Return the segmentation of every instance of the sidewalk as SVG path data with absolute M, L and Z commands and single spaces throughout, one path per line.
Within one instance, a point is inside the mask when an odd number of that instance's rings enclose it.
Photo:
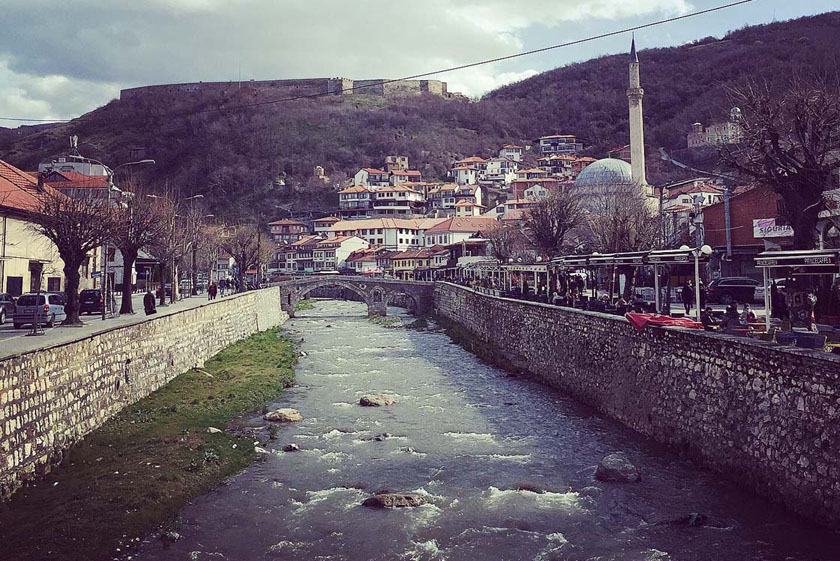
M 138 323 L 148 318 L 143 311 L 143 293 L 133 294 L 132 302 L 135 313 L 101 320 L 100 316 L 92 315 L 85 315 L 80 318 L 85 324 L 80 327 L 65 327 L 58 325 L 52 328 L 44 328 L 45 334 L 37 336 L 27 336 L 30 330 L 30 326 L 15 330 L 9 319 L 5 324 L 0 325 L 0 359 L 35 350 L 69 342 L 92 335 L 117 327 Z M 157 312 L 153 317 L 159 317 L 199 306 L 209 302 L 205 293 L 185 298 L 173 304 L 162 307 L 158 305 Z

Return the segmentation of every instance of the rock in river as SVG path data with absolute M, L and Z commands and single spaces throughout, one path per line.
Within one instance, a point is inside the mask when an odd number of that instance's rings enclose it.
M 425 499 L 420 495 L 412 493 L 407 493 L 403 494 L 397 493 L 379 493 L 363 501 L 363 506 L 375 508 L 390 508 L 417 507 L 425 504 Z
M 622 453 L 614 453 L 606 456 L 602 459 L 598 466 L 595 474 L 595 478 L 601 481 L 608 482 L 635 482 L 640 480 L 641 476 L 637 467 L 630 462 Z
M 285 452 L 289 452 L 300 451 L 300 447 L 295 443 L 291 443 L 283 447 L 283 451 Z
M 370 407 L 387 406 L 396 403 L 394 399 L 387 396 L 383 394 L 373 394 L 364 396 L 360 400 L 360 405 Z
M 279 422 L 296 422 L 304 420 L 302 416 L 296 409 L 288 408 L 281 408 L 265 414 L 263 418 L 268 421 Z

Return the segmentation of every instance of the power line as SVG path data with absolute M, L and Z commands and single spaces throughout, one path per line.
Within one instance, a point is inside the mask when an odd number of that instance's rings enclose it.
M 330 92 L 323 92 L 312 94 L 304 94 L 271 100 L 223 107 L 209 108 L 187 112 L 152 115 L 152 117 L 183 117 L 205 113 L 245 109 L 305 99 L 309 99 L 342 94 L 362 89 L 367 89 L 392 83 L 422 78 L 504 61 L 585 43 L 695 17 L 753 2 L 754 0 L 739 0 L 729 3 L 685 14 L 625 28 L 584 38 L 522 52 L 432 71 L 366 84 L 362 86 L 354 86 Z M 47 120 L 1 117 L 0 120 L 28 122 L 68 122 L 71 120 Z

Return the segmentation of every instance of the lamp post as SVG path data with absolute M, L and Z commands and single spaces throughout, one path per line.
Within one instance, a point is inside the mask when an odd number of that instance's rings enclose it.
M 700 286 L 699 261 L 701 256 L 707 256 L 711 255 L 713 251 L 711 247 L 707 245 L 691 249 L 686 246 L 681 246 L 681 250 L 689 251 L 694 258 L 695 294 L 695 311 L 696 321 L 700 322 L 701 311 L 700 306 Z
M 153 164 L 157 163 L 152 159 L 146 159 L 124 163 L 112 168 L 100 161 L 92 158 L 87 158 L 77 154 L 69 155 L 74 159 L 89 163 L 93 163 L 102 166 L 108 178 L 107 193 L 107 209 L 111 208 L 111 191 L 124 193 L 114 185 L 114 176 L 117 169 L 138 165 Z M 108 257 L 110 243 L 107 239 L 103 244 L 103 262 L 101 271 L 102 277 L 100 292 L 102 301 L 101 320 L 106 320 L 106 310 L 108 302 Z M 128 274 L 124 267 L 123 275 Z

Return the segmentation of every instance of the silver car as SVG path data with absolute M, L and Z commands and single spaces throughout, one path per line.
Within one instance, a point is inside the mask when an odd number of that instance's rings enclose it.
M 40 295 L 33 293 L 27 293 L 18 298 L 14 316 L 13 317 L 13 324 L 16 329 L 20 328 L 24 325 L 32 325 L 37 313 L 37 320 L 39 324 L 51 327 L 57 322 L 63 321 L 66 317 L 64 295 L 60 293 L 41 293 Z

